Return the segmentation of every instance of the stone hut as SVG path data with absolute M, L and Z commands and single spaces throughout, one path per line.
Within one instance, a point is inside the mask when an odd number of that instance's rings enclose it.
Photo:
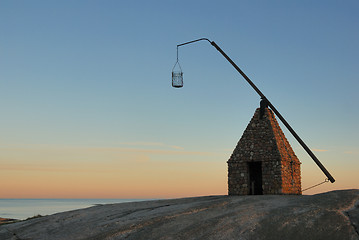
M 228 161 L 228 195 L 249 195 L 254 194 L 258 195 L 265 194 L 301 194 L 301 183 L 300 162 L 278 124 L 274 114 L 271 110 L 266 107 L 264 108 L 258 108 L 247 127 Z

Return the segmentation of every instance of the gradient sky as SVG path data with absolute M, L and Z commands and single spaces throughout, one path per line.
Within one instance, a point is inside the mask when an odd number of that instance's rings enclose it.
M 184 74 L 184 88 L 178 89 L 171 88 L 171 70 L 176 61 L 176 44 L 204 37 L 213 40 L 237 63 L 282 114 L 336 179 L 334 184 L 328 183 L 303 193 L 310 194 L 339 189 L 359 188 L 359 117 L 357 93 L 359 85 L 359 1 L 207 1 L 59 1 L 45 0 L 20 1 L 0 0 L 0 112 L 0 198 L 166 198 L 221 194 L 227 194 L 227 161 L 259 104 L 259 97 L 225 59 L 207 42 L 200 42 L 179 48 L 179 58 Z M 294 150 L 302 163 L 302 187 L 306 188 L 323 181 L 325 176 L 300 146 L 281 125 Z

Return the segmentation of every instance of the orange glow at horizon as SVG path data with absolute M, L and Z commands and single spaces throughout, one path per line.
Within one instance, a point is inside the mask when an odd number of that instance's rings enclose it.
M 37 151 L 25 149 L 8 150 L 8 158 L 2 158 L 1 177 L 2 175 L 0 198 L 167 198 L 216 194 L 226 194 L 226 182 L 225 167 L 213 161 L 205 162 L 200 159 L 208 157 L 210 153 L 174 151 L 112 149 L 51 149 L 41 148 Z M 191 156 L 197 160 L 193 162 L 188 160 L 184 161 L 179 160 L 184 155 Z M 62 157 L 49 158 L 49 156 L 60 156 Z M 3 156 L 7 152 L 5 148 Z
M 29 148 L 2 148 L 1 165 L 0 198 L 133 198 L 176 198 L 209 195 L 227 195 L 227 166 L 226 161 L 229 155 L 228 151 L 219 153 L 201 152 L 188 152 L 181 150 L 130 149 L 126 148 L 86 148 L 46 147 L 42 146 Z M 329 169 L 335 169 L 332 173 L 337 181 L 333 184 L 327 183 L 302 193 L 305 194 L 312 194 L 339 189 L 354 188 L 359 188 L 358 181 L 353 181 L 353 176 L 358 175 L 355 171 L 329 165 Z M 316 166 L 305 164 L 302 168 L 302 189 L 307 188 L 322 181 L 325 177 Z

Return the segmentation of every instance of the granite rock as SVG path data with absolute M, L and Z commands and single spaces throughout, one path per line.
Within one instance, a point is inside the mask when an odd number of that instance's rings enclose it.
M 60 239 L 106 239 L 110 240 L 123 239 L 217 239 L 305 239 L 313 239 L 350 240 L 359 239 L 359 190 L 342 190 L 313 195 L 266 195 L 244 196 L 211 196 L 114 204 L 102 205 L 79 210 L 70 211 L 0 226 L 0 240 L 14 239 L 34 239 L 38 240 L 47 239 L 55 240 Z

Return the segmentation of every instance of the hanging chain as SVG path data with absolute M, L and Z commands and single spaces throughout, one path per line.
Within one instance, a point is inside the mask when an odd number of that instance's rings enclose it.
M 177 47 L 177 63 L 178 61 L 178 45 Z
M 329 182 L 329 180 L 327 177 L 324 181 L 318 184 L 312 186 L 301 191 L 303 192 L 310 189 L 318 186 L 325 183 Z
M 179 67 L 181 73 L 182 71 L 182 69 L 178 59 L 178 45 L 177 48 L 177 55 L 176 62 L 173 68 L 172 67 L 172 72 L 173 72 L 177 64 Z

